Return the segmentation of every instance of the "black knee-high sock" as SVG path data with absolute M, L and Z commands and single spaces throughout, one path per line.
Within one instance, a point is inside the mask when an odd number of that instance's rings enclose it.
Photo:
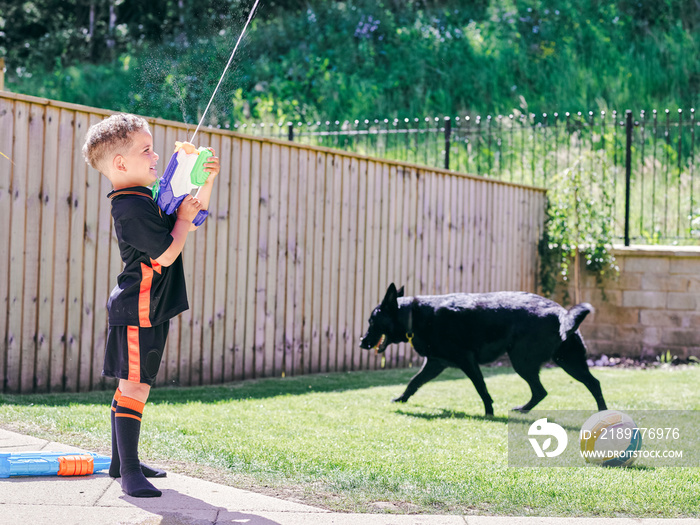
M 117 387 L 111 406 L 110 415 L 111 419 L 112 451 L 111 461 L 109 471 L 109 475 L 115 478 L 120 477 L 120 464 L 116 434 L 115 415 L 118 402 L 121 396 L 121 390 Z
M 144 476 L 138 456 L 138 445 L 140 434 L 141 419 L 144 406 L 142 402 L 122 395 L 117 404 L 115 412 L 115 427 L 120 463 L 121 484 L 124 492 L 135 497 L 156 497 L 161 496 L 162 492 L 155 488 Z
M 120 461 L 117 444 L 115 422 L 115 416 L 118 402 L 122 395 L 121 389 L 117 388 L 111 406 L 111 419 L 112 441 L 112 459 L 109 470 L 109 475 L 114 478 L 120 478 Z M 141 469 L 146 478 L 159 478 L 166 477 L 166 473 L 164 470 L 153 468 L 141 463 Z

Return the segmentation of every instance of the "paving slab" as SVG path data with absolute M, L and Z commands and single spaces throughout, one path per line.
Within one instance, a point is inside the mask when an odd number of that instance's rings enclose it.
M 6 430 L 0 429 L 0 451 L 6 448 L 10 448 L 13 450 L 3 450 L 6 451 L 22 451 L 18 449 L 26 447 L 34 447 L 33 450 L 41 450 L 48 442 L 45 440 L 12 432 Z
M 96 503 L 97 506 L 128 507 L 136 505 L 148 511 L 159 511 L 175 513 L 185 510 L 199 509 L 205 511 L 253 511 L 262 510 L 274 512 L 329 513 L 327 511 L 299 503 L 291 502 L 268 496 L 174 473 L 168 473 L 167 477 L 150 481 L 164 494 L 158 498 L 134 498 L 124 494 L 118 482 L 112 483 Z
M 164 522 L 162 516 L 150 513 L 139 508 L 113 508 L 106 512 L 104 508 L 97 508 L 89 506 L 28 505 L 0 504 L 0 525 L 142 525 L 163 525 L 170 524 L 175 525 L 178 521 Z M 180 521 L 181 524 L 196 524 L 198 521 Z M 216 521 L 199 521 L 203 524 L 215 524 Z
M 110 486 L 115 484 L 113 479 L 105 474 L 82 477 L 45 476 L 29 477 L 12 477 L 0 480 L 0 501 L 4 504 L 33 505 L 31 504 L 69 506 L 95 506 L 100 499 Z

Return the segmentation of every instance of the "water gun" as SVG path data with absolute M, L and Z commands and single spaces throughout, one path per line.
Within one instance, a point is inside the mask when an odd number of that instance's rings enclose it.
M 89 475 L 101 470 L 109 469 L 111 458 L 91 453 L 29 452 L 5 453 L 0 452 L 0 478 L 7 478 L 11 476 L 47 476 L 51 475 L 68 476 L 78 476 Z
M 189 142 L 175 142 L 175 150 L 158 185 L 156 203 L 168 215 L 172 214 L 191 191 L 205 183 L 209 175 L 204 169 L 204 165 L 212 155 L 211 150 L 203 147 L 197 148 Z M 193 222 L 196 226 L 200 226 L 209 214 L 206 210 L 200 210 Z

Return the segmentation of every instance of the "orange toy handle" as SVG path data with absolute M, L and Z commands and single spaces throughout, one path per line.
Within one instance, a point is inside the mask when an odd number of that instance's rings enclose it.
M 72 455 L 70 456 L 63 456 L 58 458 L 59 464 L 59 469 L 57 473 L 60 476 L 79 476 L 92 474 L 94 469 L 94 460 L 93 456 L 87 455 Z

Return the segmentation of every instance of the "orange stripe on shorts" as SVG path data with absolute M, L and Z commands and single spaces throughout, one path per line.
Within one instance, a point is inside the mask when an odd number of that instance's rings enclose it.
M 141 262 L 142 280 L 141 278 L 139 297 L 139 323 L 141 327 L 151 327 L 150 316 L 150 297 L 153 274 L 153 268 Z
M 128 376 L 128 381 L 132 381 L 138 383 L 141 381 L 140 374 L 140 354 L 139 331 L 139 327 L 133 326 L 127 326 L 128 352 L 129 365 Z

